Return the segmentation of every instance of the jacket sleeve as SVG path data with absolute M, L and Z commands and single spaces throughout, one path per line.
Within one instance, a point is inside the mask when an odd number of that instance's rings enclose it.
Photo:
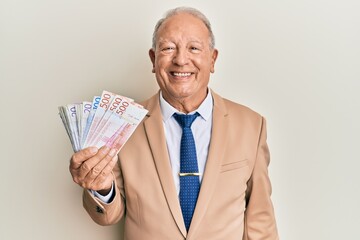
M 86 210 L 90 216 L 94 221 L 100 225 L 111 225 L 116 223 L 123 217 L 125 209 L 124 193 L 123 186 L 123 181 L 121 171 L 119 166 L 119 162 L 115 166 L 113 170 L 114 179 L 116 179 L 114 184 L 115 188 L 115 195 L 111 202 L 107 204 L 102 202 L 86 189 L 84 189 L 83 194 L 83 205 Z
M 271 185 L 268 173 L 268 167 L 270 160 L 269 150 L 266 141 L 266 121 L 262 117 L 256 156 L 252 173 L 249 179 L 246 194 L 246 202 L 244 234 L 243 240 L 278 240 L 279 238 L 277 230 L 273 207 L 270 196 L 271 196 Z

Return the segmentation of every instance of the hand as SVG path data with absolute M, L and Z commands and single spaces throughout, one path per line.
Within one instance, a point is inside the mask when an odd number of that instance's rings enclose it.
M 76 153 L 71 157 L 69 169 L 73 179 L 75 183 L 79 185 L 84 188 L 93 190 L 97 191 L 101 194 L 106 195 L 110 190 L 112 186 L 113 178 L 112 170 L 117 162 L 118 158 L 116 154 L 116 149 L 111 149 L 105 146 L 104 146 L 99 149 L 92 147 L 86 148 Z

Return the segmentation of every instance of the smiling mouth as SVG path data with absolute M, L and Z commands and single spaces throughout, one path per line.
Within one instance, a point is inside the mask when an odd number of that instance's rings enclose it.
M 175 77 L 179 77 L 183 78 L 191 76 L 193 73 L 189 72 L 170 72 L 171 75 Z

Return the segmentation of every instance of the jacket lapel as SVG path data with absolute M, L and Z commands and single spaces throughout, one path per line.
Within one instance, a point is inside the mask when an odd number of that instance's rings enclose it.
M 159 101 L 159 93 L 150 99 L 145 107 L 149 111 L 147 116 L 148 118 L 144 121 L 144 125 L 146 134 L 153 156 L 154 161 L 156 166 L 158 175 L 169 207 L 174 219 L 177 224 L 180 231 L 186 238 L 187 232 L 184 223 L 180 206 L 175 186 L 173 179 L 169 157 L 167 150 L 165 135 L 164 133 L 162 116 Z
M 225 148 L 220 146 L 226 145 L 228 129 L 228 125 L 226 122 L 227 113 L 225 105 L 222 98 L 213 92 L 212 91 L 212 95 L 214 100 L 213 117 L 212 130 L 209 151 L 204 174 L 196 207 L 187 237 L 187 239 L 192 239 L 192 236 L 198 227 L 207 209 L 210 200 L 214 192 L 217 180 L 220 170 L 221 163 L 223 158 Z

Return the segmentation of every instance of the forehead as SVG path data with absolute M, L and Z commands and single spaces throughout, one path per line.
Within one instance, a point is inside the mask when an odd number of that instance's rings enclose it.
M 186 13 L 180 13 L 170 17 L 164 21 L 158 30 L 157 36 L 157 40 L 163 41 L 164 40 L 180 39 L 180 38 L 185 40 L 209 41 L 209 32 L 206 26 L 203 21 L 196 17 L 190 14 Z

